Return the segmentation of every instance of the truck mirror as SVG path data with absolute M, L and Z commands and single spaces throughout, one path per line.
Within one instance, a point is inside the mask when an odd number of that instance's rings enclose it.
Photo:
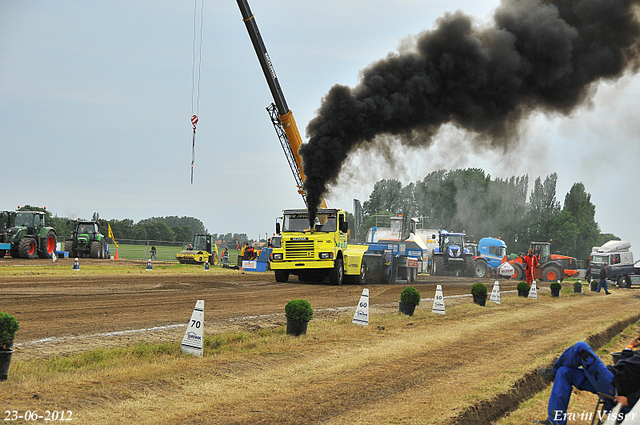
M 280 234 L 280 223 L 278 222 L 276 222 L 276 226 L 275 231 L 276 229 L 276 234 Z

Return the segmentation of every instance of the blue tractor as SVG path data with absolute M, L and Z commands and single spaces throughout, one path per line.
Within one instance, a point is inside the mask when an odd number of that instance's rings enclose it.
M 438 246 L 433 250 L 430 275 L 475 276 L 475 271 L 474 254 L 469 251 L 465 245 L 466 233 L 453 233 L 445 231 L 440 231 Z

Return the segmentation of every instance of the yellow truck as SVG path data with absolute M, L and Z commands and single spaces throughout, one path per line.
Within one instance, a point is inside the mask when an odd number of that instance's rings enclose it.
M 348 227 L 345 210 L 325 208 L 318 211 L 315 225 L 313 229 L 309 229 L 309 221 L 307 209 L 293 209 L 284 211 L 280 222 L 276 223 L 276 234 L 281 235 L 280 242 L 280 247 L 272 247 L 270 258 L 270 267 L 275 273 L 275 277 L 278 282 L 287 282 L 291 274 L 296 276 L 302 281 L 321 281 L 327 276 L 331 284 L 339 285 L 346 281 L 358 284 L 364 284 L 366 279 L 367 267 L 364 256 L 369 247 L 365 245 L 347 244 L 347 237 Z

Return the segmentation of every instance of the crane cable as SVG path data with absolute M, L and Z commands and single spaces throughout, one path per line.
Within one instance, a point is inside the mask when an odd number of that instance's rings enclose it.
M 199 28 L 200 32 L 199 46 L 197 46 L 197 6 L 198 0 L 194 0 L 194 20 L 193 43 L 192 77 L 192 111 L 191 121 L 193 129 L 192 144 L 191 177 L 191 184 L 193 184 L 195 157 L 195 146 L 196 126 L 198 122 L 198 118 L 200 101 L 200 80 L 202 56 L 203 21 L 204 0 L 201 0 L 200 11 L 200 24 Z M 196 69 L 196 55 L 198 64 Z

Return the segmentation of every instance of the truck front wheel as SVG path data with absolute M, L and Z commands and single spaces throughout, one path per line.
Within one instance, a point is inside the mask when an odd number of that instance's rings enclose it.
M 284 270 L 275 270 L 275 277 L 277 282 L 285 283 L 288 282 L 289 278 L 289 272 Z
M 617 282 L 617 286 L 620 288 L 631 288 L 631 281 L 629 277 L 627 276 L 619 276 Z
M 487 265 L 485 261 L 483 260 L 475 260 L 475 263 L 474 272 L 476 278 L 482 278 L 486 277 L 487 273 Z
M 334 263 L 334 267 L 329 273 L 329 283 L 333 285 L 341 285 L 343 281 L 344 273 L 343 262 L 341 258 L 337 258 Z

